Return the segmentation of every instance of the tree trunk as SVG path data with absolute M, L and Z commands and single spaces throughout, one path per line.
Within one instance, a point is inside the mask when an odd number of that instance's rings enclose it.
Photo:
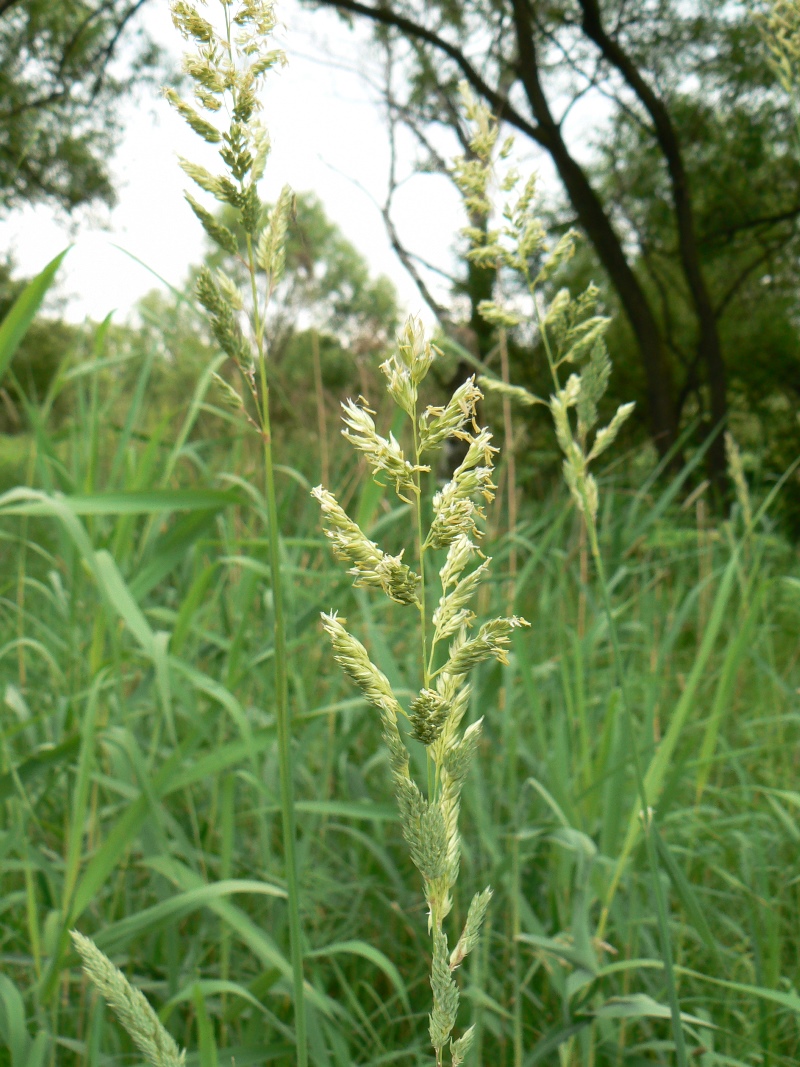
M 671 184 L 681 263 L 698 323 L 697 353 L 706 370 L 709 389 L 711 418 L 714 430 L 718 430 L 727 415 L 726 376 L 716 317 L 701 266 L 690 187 L 678 138 L 667 107 L 644 78 L 633 60 L 603 28 L 598 0 L 579 0 L 583 15 L 583 31 L 597 46 L 604 58 L 618 70 L 644 107 L 652 120 L 656 138 L 666 162 Z M 710 475 L 719 489 L 724 484 L 727 468 L 723 435 L 718 432 L 708 454 Z
M 677 436 L 673 380 L 658 322 L 639 281 L 627 260 L 620 241 L 604 208 L 582 168 L 572 156 L 552 115 L 541 84 L 528 0 L 512 0 L 517 38 L 520 77 L 538 126 L 540 142 L 549 152 L 577 215 L 618 294 L 635 336 L 645 372 L 651 426 L 657 447 L 662 455 L 671 447 Z

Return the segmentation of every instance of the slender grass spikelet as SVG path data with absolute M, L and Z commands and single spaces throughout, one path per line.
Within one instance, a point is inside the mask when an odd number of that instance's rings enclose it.
M 75 948 L 80 955 L 85 973 L 112 1009 L 136 1046 L 152 1067 L 185 1067 L 185 1051 L 180 1050 L 172 1037 L 166 1030 L 148 1001 L 139 990 L 133 988 L 125 977 L 97 947 L 92 940 L 76 931 L 71 931 L 71 937 Z
M 737 501 L 741 511 L 746 533 L 751 533 L 753 526 L 753 513 L 751 500 L 740 449 L 734 437 L 730 432 L 726 432 L 725 437 L 726 458 L 727 458 L 729 474 L 734 485 Z

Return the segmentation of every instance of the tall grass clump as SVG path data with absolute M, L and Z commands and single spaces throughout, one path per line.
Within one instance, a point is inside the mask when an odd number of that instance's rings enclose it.
M 212 241 L 225 252 L 239 257 L 239 237 L 243 235 L 249 292 L 242 293 L 224 271 L 200 270 L 195 294 L 207 314 L 215 341 L 236 367 L 244 395 L 221 376 L 214 374 L 225 404 L 254 427 L 262 442 L 274 643 L 275 707 L 278 740 L 281 810 L 294 997 L 295 1030 L 298 1067 L 308 1063 L 298 876 L 295 848 L 296 826 L 288 687 L 287 645 L 279 518 L 275 484 L 266 327 L 270 299 L 284 272 L 286 234 L 293 201 L 291 190 L 285 186 L 271 211 L 266 213 L 258 191 L 270 149 L 269 134 L 260 119 L 260 93 L 265 75 L 286 59 L 283 51 L 270 45 L 275 19 L 272 5 L 264 0 L 219 0 L 220 27 L 204 17 L 196 6 L 183 0 L 172 0 L 170 6 L 175 27 L 195 48 L 184 55 L 183 70 L 193 84 L 194 106 L 182 98 L 174 88 L 165 89 L 165 97 L 198 136 L 218 149 L 224 172 L 215 174 L 198 164 L 182 159 L 181 168 L 203 192 L 233 209 L 240 233 L 235 233 L 187 191 L 186 200 Z
M 468 677 L 477 664 L 493 658 L 505 664 L 513 630 L 528 624 L 516 616 L 495 618 L 471 633 L 475 618 L 471 605 L 491 563 L 479 550 L 479 521 L 484 518 L 480 503 L 493 499 L 494 449 L 489 431 L 476 425 L 477 405 L 482 396 L 472 377 L 457 389 L 445 406 L 421 406 L 419 394 L 437 351 L 425 338 L 420 322 L 409 320 L 395 353 L 382 366 L 390 396 L 405 416 L 411 444 L 409 456 L 394 435 L 380 436 L 365 401 L 344 406 L 345 436 L 363 455 L 375 476 L 385 476 L 412 513 L 414 573 L 399 555 L 384 553 L 348 516 L 331 492 L 320 486 L 313 492 L 322 509 L 327 535 L 338 558 L 350 564 L 356 585 L 381 589 L 388 598 L 408 610 L 418 610 L 418 691 L 406 713 L 387 678 L 335 611 L 321 616 L 337 662 L 380 714 L 403 836 L 422 879 L 432 941 L 430 1037 L 438 1067 L 444 1064 L 447 1045 L 452 1067 L 462 1064 L 473 1042 L 472 1026 L 454 1039 L 460 997 L 454 974 L 475 947 L 491 896 L 489 887 L 472 898 L 464 925 L 452 947 L 444 924 L 451 910 L 462 855 L 458 823 L 463 785 L 480 742 L 482 717 L 461 729 L 472 695 Z M 427 521 L 422 482 L 438 449 L 452 437 L 462 442 L 467 452 L 450 479 L 433 497 L 431 522 Z M 425 794 L 412 776 L 408 744 L 424 745 L 427 773 Z M 438 552 L 440 593 L 434 611 L 430 572 Z
M 615 675 L 626 727 L 632 737 L 636 736 L 624 664 L 598 532 L 599 488 L 591 467 L 612 445 L 635 406 L 631 402 L 620 405 L 607 425 L 598 428 L 600 405 L 610 379 L 611 363 L 604 338 L 611 321 L 598 311 L 598 289 L 591 283 L 576 299 L 563 287 L 548 301 L 545 292 L 557 281 L 560 268 L 573 257 L 578 233 L 569 229 L 548 252 L 545 231 L 535 211 L 536 178 L 532 175 L 520 189 L 520 177 L 512 168 L 499 184 L 507 197 L 499 226 L 493 218 L 493 184 L 497 180 L 495 154 L 500 128 L 485 105 L 476 100 L 465 82 L 461 87 L 463 105 L 471 126 L 470 155 L 457 159 L 453 173 L 470 219 L 482 221 L 463 230 L 470 246 L 466 256 L 479 266 L 495 267 L 501 280 L 504 272 L 522 280 L 529 301 L 523 310 L 497 292 L 495 299 L 483 301 L 479 308 L 484 319 L 502 332 L 523 325 L 530 312 L 554 390 L 547 401 L 507 382 L 481 377 L 481 381 L 510 399 L 548 408 L 563 457 L 562 473 L 587 534 L 611 641 Z M 655 814 L 649 800 L 638 744 L 634 742 L 631 754 L 663 958 L 678 1067 L 688 1064 L 673 964 L 671 937 L 656 850 Z M 507 158 L 514 143 L 509 138 L 499 151 L 500 160 Z M 604 937 L 607 908 L 601 917 L 597 938 Z

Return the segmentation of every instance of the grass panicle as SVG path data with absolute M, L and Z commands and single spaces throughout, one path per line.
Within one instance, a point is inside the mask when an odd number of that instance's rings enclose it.
M 478 664 L 490 658 L 506 663 L 512 631 L 528 624 L 517 616 L 486 621 L 473 637 L 475 617 L 471 607 L 491 560 L 479 561 L 477 522 L 484 517 L 477 500 L 492 500 L 495 449 L 488 431 L 477 426 L 476 409 L 482 395 L 472 379 L 460 387 L 446 405 L 421 409 L 419 391 L 437 354 L 435 347 L 426 342 L 419 322 L 410 318 L 393 354 L 382 366 L 389 395 L 408 420 L 413 453 L 410 459 L 394 436 L 380 437 L 364 404 L 344 404 L 345 437 L 366 457 L 375 474 L 384 473 L 393 482 L 399 498 L 416 510 L 418 576 L 380 549 L 346 514 L 329 491 L 320 486 L 312 492 L 321 507 L 325 531 L 338 558 L 354 563 L 355 585 L 380 588 L 393 602 L 419 608 L 419 690 L 406 714 L 385 675 L 372 662 L 365 647 L 349 633 L 335 612 L 322 616 L 337 662 L 381 715 L 403 835 L 422 878 L 432 940 L 430 1039 L 439 1065 L 444 1064 L 446 1047 L 453 1066 L 464 1062 L 474 1033 L 470 1028 L 454 1039 L 460 993 L 453 973 L 476 946 L 491 895 L 488 888 L 474 897 L 461 933 L 452 949 L 445 929 L 460 868 L 461 846 L 458 826 L 462 789 L 481 737 L 482 718 L 461 729 L 470 698 L 469 675 Z M 459 438 L 466 446 L 466 455 L 445 486 L 432 498 L 433 520 L 424 533 L 421 475 L 430 468 L 420 458 L 450 438 Z M 412 776 L 408 742 L 400 727 L 401 719 L 409 719 L 411 741 L 425 746 L 429 775 L 425 796 Z M 442 594 L 427 626 L 429 592 L 425 584 L 426 562 L 435 550 L 447 550 L 439 572 Z
M 288 222 L 294 208 L 292 191 L 286 186 L 267 216 L 257 188 L 263 175 L 270 147 L 268 132 L 261 121 L 259 93 L 266 73 L 286 61 L 283 51 L 270 46 L 275 20 L 273 5 L 265 0 L 219 1 L 222 27 L 218 30 L 190 3 L 174 0 L 171 7 L 174 24 L 195 49 L 184 56 L 183 69 L 193 84 L 195 104 L 209 117 L 202 117 L 172 89 L 165 90 L 166 98 L 201 138 L 217 145 L 225 173 L 213 175 L 197 165 L 182 160 L 183 169 L 202 190 L 235 210 L 240 234 L 236 235 L 188 193 L 186 199 L 212 241 L 229 254 L 239 255 L 241 245 L 249 282 L 249 293 L 242 293 L 226 274 L 202 268 L 196 286 L 197 297 L 207 313 L 214 338 L 238 370 L 255 414 L 246 416 L 262 439 L 273 614 L 275 702 L 278 735 L 281 806 L 292 966 L 297 1057 L 298 1067 L 307 1065 L 307 1032 L 297 858 L 291 713 L 289 704 L 286 623 L 271 419 L 266 325 L 270 300 L 283 275 Z M 237 390 L 221 379 L 223 403 L 244 413 L 245 405 Z M 249 300 L 247 332 L 242 329 L 242 316 Z M 228 118 L 227 128 L 217 126 L 221 116 Z

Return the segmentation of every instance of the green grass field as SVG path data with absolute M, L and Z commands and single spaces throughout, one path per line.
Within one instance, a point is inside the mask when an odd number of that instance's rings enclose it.
M 137 1063 L 131 1043 L 82 976 L 67 931 L 86 932 L 149 998 L 194 1065 L 294 1063 L 294 1036 L 273 690 L 272 597 L 255 445 L 217 404 L 205 374 L 182 406 L 168 412 L 148 409 L 148 362 L 134 385 L 107 359 L 100 330 L 87 361 L 67 360 L 59 385 L 73 415 L 53 425 L 45 404 L 28 412 L 34 431 L 3 446 L 0 468 L 9 491 L 0 500 L 3 567 L 0 652 L 4 698 L 2 740 L 0 1062 L 12 1065 Z M 737 506 L 726 520 L 709 518 L 702 502 L 684 507 L 688 482 L 653 471 L 639 456 L 636 479 L 617 471 L 601 479 L 600 534 L 636 729 L 621 714 L 607 625 L 577 513 L 561 487 L 540 500 L 522 499 L 513 537 L 507 531 L 508 484 L 503 466 L 484 547 L 495 565 L 479 606 L 483 618 L 514 608 L 532 623 L 516 635 L 511 663 L 479 667 L 470 715 L 487 717 L 480 753 L 463 798 L 464 861 L 454 911 L 458 924 L 473 893 L 490 883 L 496 891 L 480 946 L 463 970 L 460 1023 L 478 1026 L 470 1064 L 578 1066 L 675 1062 L 664 974 L 631 756 L 637 745 L 658 827 L 656 841 L 689 1058 L 704 1065 L 796 1064 L 800 1050 L 798 703 L 798 555 L 763 514 L 747 535 Z M 415 645 L 384 601 L 351 585 L 330 555 L 309 490 L 319 479 L 318 439 L 284 432 L 278 442 L 278 487 L 288 620 L 289 668 L 310 1058 L 315 1067 L 428 1063 L 429 941 L 418 876 L 400 836 L 377 715 L 339 674 L 320 626 L 319 611 L 339 609 L 400 693 L 413 696 Z M 403 547 L 408 519 L 336 440 L 330 402 L 332 486 L 353 515 L 393 552 Z

